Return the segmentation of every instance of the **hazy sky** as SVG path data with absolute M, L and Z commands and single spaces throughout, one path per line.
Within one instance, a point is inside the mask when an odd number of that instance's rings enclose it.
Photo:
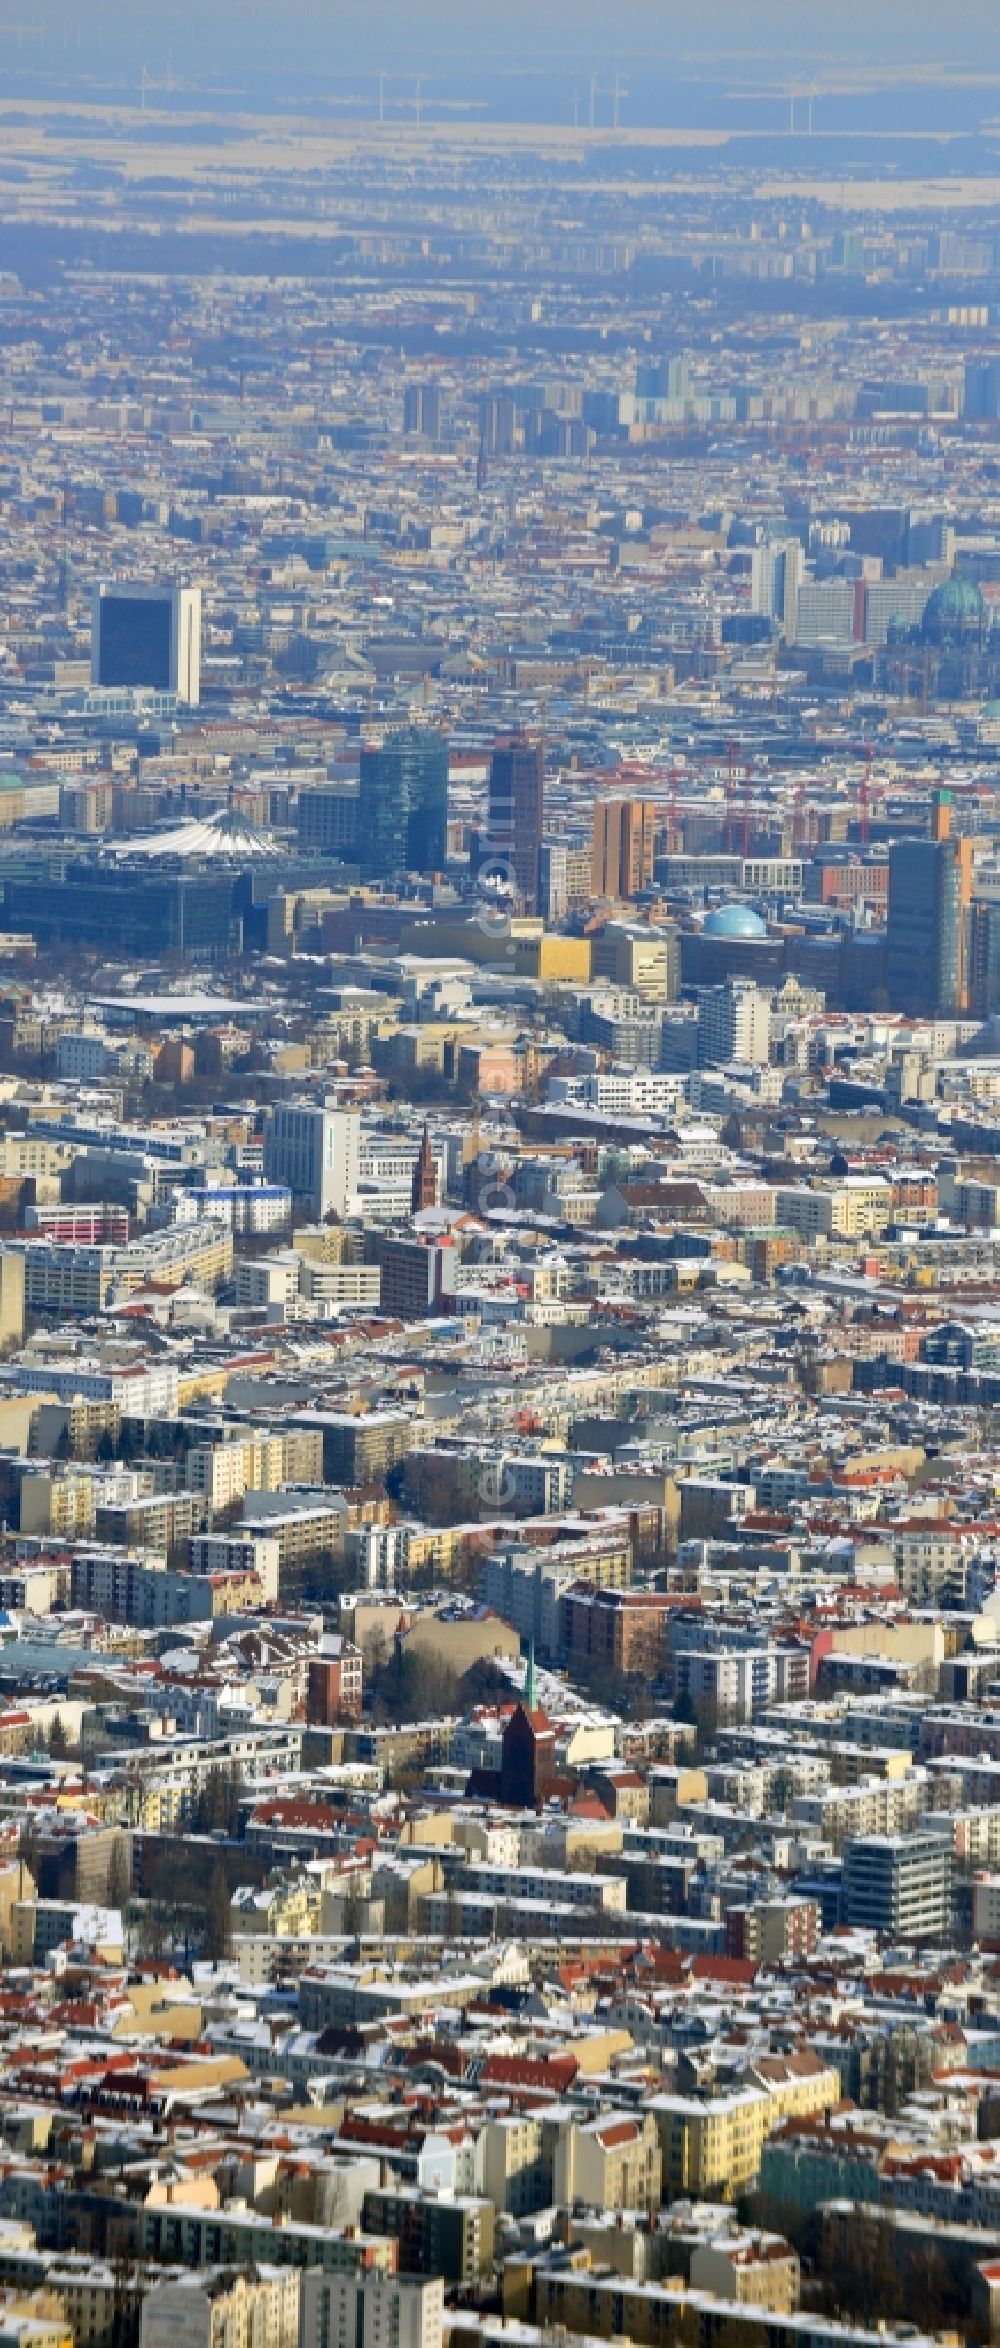
M 935 62 L 952 71 L 1000 72 L 1000 24 L 997 0 L 855 0 L 700 0 L 696 8 L 687 0 L 364 0 L 158 0 L 16 0 L 4 18 L 46 27 L 47 61 L 86 70 L 147 51 L 158 59 L 169 43 L 177 71 L 240 72 L 267 63 L 297 70 L 313 61 L 326 71 L 390 69 L 395 61 L 427 72 L 565 66 L 568 72 L 652 60 L 661 68 L 675 59 L 679 71 L 711 65 L 774 77 L 788 65 L 895 66 L 900 74 Z M 40 54 L 38 42 L 0 27 L 0 65 Z

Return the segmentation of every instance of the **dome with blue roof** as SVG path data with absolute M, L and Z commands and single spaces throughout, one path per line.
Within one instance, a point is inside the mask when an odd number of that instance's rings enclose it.
M 712 911 L 707 917 L 704 924 L 704 934 L 711 937 L 734 940 L 747 940 L 764 938 L 767 934 L 766 924 L 749 906 L 738 904 L 727 904 Z

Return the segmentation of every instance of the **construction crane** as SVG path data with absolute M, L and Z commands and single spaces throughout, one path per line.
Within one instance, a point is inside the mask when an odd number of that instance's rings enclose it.
M 545 689 L 538 695 L 538 712 L 537 727 L 538 739 L 542 750 L 543 764 L 547 756 L 548 746 L 548 718 L 550 695 L 549 689 Z
M 678 846 L 678 786 L 682 776 L 682 770 L 673 765 L 668 771 L 667 778 L 668 782 L 666 844 L 668 854 L 676 854 Z
M 725 803 L 724 848 L 726 854 L 735 854 L 736 820 L 735 796 L 736 792 L 736 746 L 731 737 L 727 744 L 727 757 Z
M 803 774 L 796 778 L 793 788 L 792 801 L 792 848 L 793 854 L 801 851 L 807 845 L 808 823 L 808 814 L 806 801 L 807 779 Z
M 866 755 L 859 796 L 859 839 L 862 847 L 867 847 L 870 839 L 870 824 L 873 766 L 873 748 L 870 740 L 866 745 Z

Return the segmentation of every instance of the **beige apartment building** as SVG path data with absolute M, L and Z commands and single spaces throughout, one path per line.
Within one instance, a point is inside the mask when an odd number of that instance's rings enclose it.
M 810 1240 L 819 1237 L 850 1240 L 876 1235 L 886 1229 L 894 1214 L 892 1185 L 881 1177 L 847 1176 L 839 1183 L 821 1187 L 804 1184 L 777 1187 L 774 1193 L 774 1220 Z
M 140 2327 L 140 2348 L 202 2348 L 298 2348 L 300 2305 L 300 2276 L 298 2270 L 257 2266 L 244 2273 L 223 2269 L 189 2273 L 175 2280 L 153 2285 L 144 2294 Z

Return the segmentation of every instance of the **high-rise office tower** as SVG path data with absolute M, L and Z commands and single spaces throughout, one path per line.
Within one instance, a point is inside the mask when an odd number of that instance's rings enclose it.
M 512 397 L 504 393 L 485 393 L 479 398 L 479 421 L 481 448 L 487 456 L 512 454 L 516 443 L 517 411 Z
M 488 869 L 513 887 L 523 912 L 536 913 L 539 905 L 541 848 L 544 812 L 544 751 L 540 742 L 532 742 L 524 732 L 498 739 L 492 754 L 489 779 L 488 830 L 483 861 Z
M 786 640 L 792 643 L 797 638 L 798 596 L 805 574 L 803 547 L 797 538 L 781 541 L 769 541 L 753 549 L 751 561 L 751 601 L 753 611 L 776 619 Z
M 969 954 L 969 1007 L 971 1015 L 985 1019 L 1000 1010 L 1000 900 L 977 896 L 973 901 L 970 911 Z
M 280 1183 L 291 1188 L 294 1206 L 319 1221 L 331 1212 L 344 1219 L 359 1188 L 360 1114 L 353 1110 L 333 1109 L 300 1101 L 275 1106 L 265 1115 L 263 1161 L 265 1183 Z
M 615 796 L 595 803 L 593 820 L 592 891 L 595 898 L 627 902 L 652 885 L 657 811 L 655 801 Z
M 437 384 L 417 384 L 407 386 L 404 392 L 404 430 L 407 435 L 421 437 L 437 442 L 440 438 L 441 424 L 440 393 Z
M 93 686 L 173 694 L 181 702 L 195 707 L 200 700 L 201 589 L 108 582 L 98 585 L 92 603 L 91 678 Z
M 718 987 L 703 989 L 698 1000 L 698 1064 L 701 1069 L 735 1063 L 766 1067 L 769 1058 L 771 1026 L 770 1004 L 768 994 L 749 981 L 731 980 Z
M 446 738 L 431 730 L 413 728 L 387 737 L 380 746 L 364 748 L 361 755 L 358 812 L 358 855 L 363 877 L 387 879 L 405 872 L 433 873 L 444 869 L 447 849 L 448 749 Z
M 637 401 L 653 401 L 674 400 L 686 398 L 690 387 L 688 358 L 684 353 L 672 357 L 637 362 L 635 373 L 635 393 Z
M 968 965 L 972 864 L 972 842 L 952 835 L 950 795 L 942 790 L 934 795 L 931 837 L 899 840 L 890 848 L 886 958 L 887 990 L 892 1008 L 923 1017 L 958 1015 L 969 1007 Z
M 1000 362 L 996 359 L 979 359 L 966 362 L 964 378 L 964 414 L 969 421 L 996 421 L 1000 416 Z

